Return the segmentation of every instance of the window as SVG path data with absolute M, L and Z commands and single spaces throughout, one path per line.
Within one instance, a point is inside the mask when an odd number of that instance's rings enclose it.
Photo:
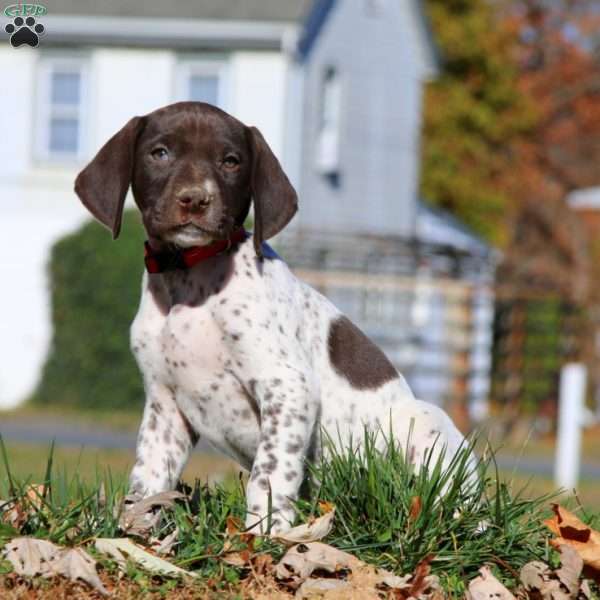
M 385 4 L 385 0 L 365 0 L 364 6 L 366 15 L 372 17 L 377 17 L 382 15 L 384 8 Z
M 84 112 L 87 77 L 84 61 L 58 58 L 43 58 L 40 63 L 38 99 L 38 137 L 36 145 L 37 157 L 43 160 L 70 162 L 82 157 L 84 129 Z
M 324 73 L 322 85 L 318 137 L 317 138 L 316 167 L 323 175 L 334 176 L 338 174 L 340 169 L 339 149 L 340 143 L 341 113 L 341 102 L 342 90 L 340 77 L 336 68 L 328 67 Z
M 196 101 L 205 102 L 222 108 L 226 107 L 226 64 L 223 60 L 215 59 L 213 60 L 186 60 L 181 62 L 179 66 L 176 89 L 176 101 Z

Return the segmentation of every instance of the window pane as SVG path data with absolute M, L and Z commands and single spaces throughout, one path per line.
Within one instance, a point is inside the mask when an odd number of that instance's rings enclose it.
M 194 75 L 190 77 L 189 84 L 189 100 L 194 101 L 199 101 L 217 105 L 218 101 L 218 95 L 219 79 L 217 75 Z
M 337 72 L 334 68 L 330 68 L 326 71 L 323 86 L 321 125 L 322 129 L 337 129 L 339 125 L 341 96 L 341 86 L 339 77 Z
M 69 73 L 53 72 L 51 82 L 51 100 L 52 104 L 71 105 L 78 105 L 80 100 L 80 73 Z
M 50 152 L 54 152 L 76 154 L 78 149 L 78 122 L 76 119 L 52 118 L 50 122 L 50 129 L 49 148 Z

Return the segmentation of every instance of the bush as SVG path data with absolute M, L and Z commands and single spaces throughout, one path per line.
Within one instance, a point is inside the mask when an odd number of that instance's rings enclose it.
M 108 231 L 95 222 L 88 223 L 79 230 L 56 243 L 52 250 L 49 264 L 52 300 L 53 339 L 39 385 L 32 398 L 36 403 L 69 405 L 87 409 L 138 408 L 143 404 L 143 390 L 141 376 L 130 351 L 129 329 L 139 303 L 143 265 L 143 247 L 144 233 L 137 212 L 129 211 L 124 214 L 122 232 L 118 241 L 112 242 Z

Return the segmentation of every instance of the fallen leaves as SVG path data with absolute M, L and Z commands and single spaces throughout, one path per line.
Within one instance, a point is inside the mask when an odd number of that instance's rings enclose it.
M 169 534 L 162 539 L 151 537 L 149 541 L 150 543 L 150 548 L 155 552 L 160 555 L 168 556 L 173 553 L 174 546 L 178 543 L 179 529 L 178 527 L 175 527 L 174 531 Z
M 120 567 L 124 569 L 128 559 L 150 572 L 170 576 L 179 576 L 183 575 L 195 577 L 195 574 L 176 566 L 169 562 L 150 553 L 127 538 L 99 538 L 95 540 L 95 547 L 97 551 L 108 556 L 114 560 Z
M 252 559 L 254 554 L 254 549 L 255 535 L 251 533 L 245 533 L 242 529 L 242 525 L 239 520 L 231 516 L 226 519 L 226 537 L 221 554 L 222 561 L 233 566 L 241 568 L 248 566 Z
M 547 565 L 540 561 L 534 561 L 527 564 L 521 569 L 520 578 L 525 590 L 530 597 L 546 600 L 566 600 L 580 598 L 591 598 L 590 590 L 587 581 L 580 582 L 583 565 L 583 561 L 576 551 L 564 543 L 559 549 L 562 565 L 559 569 L 553 570 Z
M 16 537 L 5 545 L 1 555 L 11 563 L 15 573 L 20 576 L 51 578 L 57 576 L 62 576 L 72 581 L 82 581 L 104 595 L 108 594 L 96 572 L 97 562 L 82 548 L 69 548 L 61 547 L 45 540 L 28 537 Z M 127 538 L 110 539 L 102 538 L 95 541 L 95 547 L 98 552 L 107 555 L 123 568 L 129 559 L 149 572 L 168 576 L 195 575 L 176 566 L 135 544 Z M 178 492 L 167 492 L 139 500 L 130 498 L 120 516 L 119 524 L 122 530 L 130 534 L 143 537 L 148 535 L 160 520 L 160 511 L 165 508 L 173 508 L 175 501 L 186 497 Z M 2 520 L 17 529 L 34 513 L 44 508 L 45 486 L 30 486 L 18 501 L 3 503 Z M 150 538 L 151 548 L 158 554 L 168 555 L 177 542 L 178 530 L 176 529 L 163 539 Z
M 466 595 L 467 600 L 486 600 L 493 598 L 500 600 L 515 600 L 515 596 L 504 586 L 502 585 L 492 573 L 489 567 L 485 566 L 479 570 L 480 575 L 471 581 L 468 586 L 468 591 Z
M 185 499 L 185 495 L 176 491 L 167 491 L 144 498 L 139 498 L 136 496 L 127 496 L 124 501 L 123 509 L 119 519 L 119 526 L 124 533 L 141 537 L 145 537 L 157 524 L 160 518 L 160 509 L 167 508 L 173 508 L 176 500 Z
M 292 589 L 296 589 L 296 597 L 307 598 L 315 594 L 330 600 L 339 599 L 361 599 L 380 598 L 383 590 L 392 590 L 398 600 L 412 598 L 424 600 L 442 597 L 437 577 L 430 575 L 429 563 L 432 557 L 428 557 L 417 566 L 414 574 L 399 577 L 388 571 L 369 565 L 352 555 L 320 542 L 311 542 L 290 547 L 275 569 L 276 578 Z M 328 573 L 337 577 L 326 577 L 310 578 L 315 573 Z
M 414 496 L 411 501 L 409 512 L 409 522 L 415 522 L 420 514 L 422 510 L 422 499 L 418 496 Z
M 18 500 L 0 501 L 0 509 L 1 520 L 11 526 L 18 531 L 31 515 L 41 510 L 43 506 L 43 503 L 47 490 L 46 486 L 39 484 L 33 484 L 26 487 L 25 493 L 20 496 Z
M 553 503 L 552 508 L 554 513 L 553 517 L 543 522 L 557 537 L 551 540 L 551 544 L 557 548 L 565 544 L 573 548 L 583 561 L 586 574 L 600 582 L 600 533 L 584 524 L 577 516 L 563 507 Z
M 311 576 L 315 570 L 322 570 L 330 573 L 334 573 L 346 569 L 350 570 L 361 567 L 364 563 L 352 555 L 320 542 L 313 542 L 306 544 L 298 544 L 290 548 L 282 558 L 276 568 L 276 578 L 289 580 L 298 585 L 304 580 Z
M 18 575 L 30 577 L 40 576 L 44 578 L 51 578 L 57 576 L 63 576 L 73 581 L 83 581 L 105 596 L 109 594 L 96 573 L 96 562 L 82 548 L 62 548 L 48 541 L 26 537 L 14 538 L 7 544 L 3 551 L 4 558 L 9 561 Z
M 313 542 L 321 540 L 329 534 L 332 528 L 333 520 L 335 513 L 335 507 L 332 503 L 322 502 L 319 504 L 322 515 L 319 517 L 311 519 L 306 523 L 293 528 L 284 533 L 273 535 L 272 538 L 287 544 L 293 544 Z
M 383 598 L 398 600 L 440 600 L 445 597 L 437 576 L 431 574 L 432 554 L 423 559 L 411 573 L 401 576 L 367 563 L 352 555 L 322 541 L 331 532 L 336 513 L 333 504 L 321 503 L 319 516 L 284 533 L 261 539 L 245 530 L 242 521 L 231 516 L 227 518 L 222 549 L 212 556 L 224 563 L 245 570 L 240 587 L 253 598 L 318 598 L 325 600 L 373 600 Z M 489 566 L 482 566 L 477 577 L 470 581 L 465 596 L 468 600 L 498 599 L 581 600 L 592 597 L 588 583 L 581 575 L 587 571 L 598 574 L 600 565 L 600 533 L 587 526 L 566 509 L 553 504 L 554 517 L 543 522 L 557 537 L 549 541 L 560 552 L 560 566 L 554 569 L 540 561 L 533 561 L 523 566 L 519 574 L 506 565 L 518 581 L 516 588 L 509 590 L 494 575 Z M 160 538 L 155 538 L 162 510 L 173 507 L 184 495 L 177 492 L 169 492 L 141 500 L 131 499 L 120 515 L 119 525 L 126 533 L 144 538 L 143 546 L 126 537 L 92 539 L 94 556 L 102 555 L 114 561 L 122 572 L 131 564 L 153 575 L 164 577 L 196 577 L 195 573 L 174 565 L 164 558 L 172 554 L 180 536 L 177 528 Z M 50 578 L 57 576 L 86 584 L 104 596 L 109 595 L 98 575 L 96 560 L 83 548 L 65 548 L 44 540 L 18 536 L 6 544 L 1 556 L 11 563 L 17 576 Z M 5 523 L 44 509 L 44 489 L 33 485 L 20 505 L 11 504 L 3 516 Z M 414 525 L 423 511 L 420 497 L 413 497 L 409 509 L 409 522 Z M 288 547 L 277 565 L 268 550 L 275 542 Z

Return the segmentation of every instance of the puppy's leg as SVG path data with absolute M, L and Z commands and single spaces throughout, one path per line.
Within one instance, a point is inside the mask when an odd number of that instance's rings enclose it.
M 247 488 L 247 509 L 246 526 L 258 533 L 266 531 L 268 522 L 269 498 L 270 492 L 272 514 L 271 518 L 272 532 L 280 532 L 289 529 L 295 515 L 291 502 L 297 498 L 300 486 L 304 478 L 305 460 L 310 451 L 318 414 L 318 404 L 302 377 L 297 373 L 289 371 L 279 377 L 274 377 L 257 382 L 254 388 L 256 395 L 260 399 L 261 425 L 261 436 Z
M 168 388 L 156 385 L 149 387 L 142 421 L 137 440 L 136 461 L 129 479 L 130 492 L 147 496 L 175 488 L 191 451 L 197 442 L 198 437 L 178 408 L 172 393 Z

